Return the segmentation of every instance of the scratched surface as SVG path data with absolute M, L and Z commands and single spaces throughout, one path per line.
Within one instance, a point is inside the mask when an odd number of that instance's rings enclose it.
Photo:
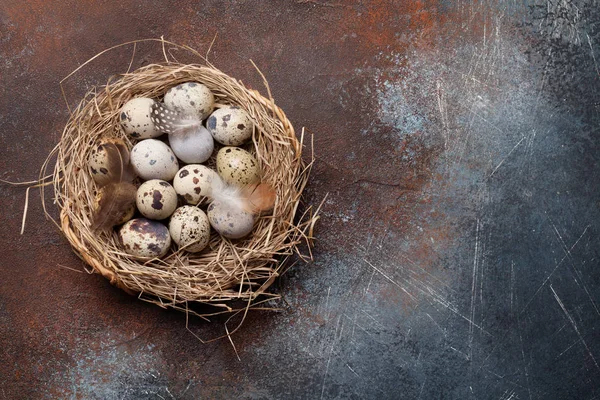
M 248 59 L 254 60 L 268 78 L 274 96 L 298 130 L 304 125 L 313 132 L 317 158 L 306 200 L 318 204 L 327 193 L 312 264 L 297 264 L 278 281 L 275 288 L 283 297 L 281 312 L 252 312 L 233 338 L 240 360 L 227 340 L 201 344 L 195 335 L 206 340 L 224 334 L 225 318 L 208 323 L 190 319 L 188 332 L 184 315 L 135 301 L 96 275 L 83 274 L 83 265 L 49 221 L 44 220 L 39 199 L 32 192 L 25 235 L 19 236 L 25 189 L 0 186 L 0 247 L 0 396 L 7 399 L 166 399 L 227 398 L 268 399 L 404 398 L 423 399 L 600 399 L 600 5 L 596 0 L 252 1 L 182 1 L 176 8 L 164 2 L 21 1 L 3 0 L 0 6 L 0 178 L 14 180 L 34 179 L 43 160 L 55 144 L 68 117 L 57 82 L 91 56 L 112 45 L 143 37 L 161 37 L 205 51 L 216 36 L 209 58 L 218 68 L 265 92 Z M 64 86 L 73 104 L 87 89 L 128 68 L 133 48 L 122 48 L 86 67 Z M 155 46 L 138 46 L 132 65 L 137 68 L 161 57 Z

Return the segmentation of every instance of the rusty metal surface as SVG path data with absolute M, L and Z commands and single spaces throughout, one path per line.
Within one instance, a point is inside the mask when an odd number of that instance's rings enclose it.
M 245 398 L 259 399 L 326 398 L 596 399 L 600 397 L 600 155 L 599 6 L 597 1 L 405 1 L 183 1 L 174 6 L 168 2 L 4 1 L 0 4 L 0 178 L 14 180 L 34 179 L 43 160 L 56 143 L 69 114 L 60 95 L 59 81 L 91 56 L 112 45 L 139 38 L 162 36 L 205 52 L 216 35 L 209 59 L 218 67 L 264 93 L 261 80 L 248 60 L 252 58 L 266 75 L 274 97 L 298 130 L 304 125 L 315 133 L 316 162 L 306 200 L 317 204 L 328 192 L 312 264 L 298 264 L 275 284 L 285 299 L 284 312 L 252 312 L 234 338 L 240 361 L 226 339 L 202 345 L 194 335 L 207 339 L 223 334 L 225 318 L 208 323 L 192 319 L 187 330 L 185 316 L 134 300 L 96 275 L 82 274 L 82 264 L 43 213 L 36 194 L 31 194 L 25 235 L 19 235 L 25 189 L 0 186 L 1 249 L 0 276 L 0 395 L 4 398 L 142 399 Z M 91 87 L 128 68 L 132 47 L 118 50 L 85 68 L 65 86 L 73 104 Z M 138 46 L 133 68 L 160 58 L 155 46 Z

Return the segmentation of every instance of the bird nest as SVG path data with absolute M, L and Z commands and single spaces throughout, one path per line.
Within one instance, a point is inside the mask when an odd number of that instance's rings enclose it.
M 101 274 L 114 285 L 151 303 L 192 313 L 204 317 L 256 307 L 278 296 L 267 289 L 282 272 L 290 256 L 297 254 L 305 258 L 299 248 L 308 249 L 309 258 L 313 226 L 318 219 L 313 209 L 302 204 L 301 195 L 307 183 L 311 164 L 302 160 L 303 134 L 298 138 L 290 122 L 271 97 L 265 97 L 217 69 L 204 60 L 199 64 L 182 64 L 166 61 L 113 77 L 105 86 L 90 90 L 74 110 L 52 155 L 56 156 L 53 178 L 55 201 L 60 208 L 59 226 L 77 254 L 92 268 L 88 271 Z M 257 159 L 263 172 L 262 181 L 272 185 L 276 192 L 276 202 L 272 211 L 259 217 L 251 234 L 244 239 L 229 240 L 212 231 L 208 247 L 200 253 L 189 253 L 173 245 L 165 256 L 143 262 L 125 253 L 115 230 L 98 233 L 91 229 L 95 199 L 98 189 L 88 169 L 87 159 L 92 148 L 103 138 L 118 137 L 124 139 L 130 149 L 135 144 L 120 128 L 119 111 L 126 102 L 135 97 L 161 98 L 169 88 L 188 81 L 201 82 L 211 90 L 217 104 L 238 106 L 247 111 L 254 123 L 255 128 L 249 148 Z M 189 307 L 198 303 L 215 307 Z

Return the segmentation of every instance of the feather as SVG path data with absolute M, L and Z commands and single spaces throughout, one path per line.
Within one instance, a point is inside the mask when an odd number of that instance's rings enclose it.
M 123 140 L 119 138 L 113 138 L 108 140 L 102 144 L 107 155 L 107 166 L 109 181 L 109 183 L 132 182 L 135 178 L 135 174 L 130 163 L 130 155 L 129 150 Z
M 242 194 L 245 201 L 245 207 L 246 211 L 256 214 L 262 212 L 271 210 L 274 206 L 276 199 L 276 194 L 275 190 L 271 185 L 264 183 L 260 183 L 258 184 L 253 184 L 245 186 L 242 190 Z
M 240 210 L 244 209 L 243 205 L 242 194 L 242 189 L 236 186 L 227 184 L 220 176 L 216 176 L 216 177 L 212 179 L 211 186 L 211 190 L 207 197 L 214 201 L 218 201 L 228 205 L 230 207 L 235 209 Z
M 91 229 L 96 232 L 109 229 L 119 224 L 135 204 L 137 188 L 132 184 L 127 182 L 122 182 L 118 183 L 110 183 L 101 188 L 97 196 L 95 211 L 93 216 Z
M 163 103 L 155 102 L 151 108 L 151 119 L 157 129 L 170 135 L 184 134 L 202 127 L 202 121 L 198 115 L 183 113 L 168 107 Z
M 212 181 L 211 193 L 210 198 L 214 201 L 219 201 L 234 209 L 256 214 L 272 209 L 275 203 L 276 197 L 276 193 L 274 189 L 271 185 L 265 183 L 251 184 L 241 187 L 228 184 L 220 178 Z

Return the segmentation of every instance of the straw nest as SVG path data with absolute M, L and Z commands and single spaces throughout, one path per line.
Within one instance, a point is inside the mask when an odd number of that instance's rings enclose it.
M 313 227 L 317 218 L 311 207 L 301 206 L 301 196 L 309 175 L 311 163 L 306 164 L 302 159 L 303 137 L 297 138 L 294 129 L 282 110 L 276 106 L 271 96 L 267 98 L 210 65 L 188 64 L 167 62 L 146 66 L 113 78 L 105 86 L 89 91 L 72 114 L 55 149 L 56 162 L 53 174 L 55 201 L 60 207 L 60 228 L 76 252 L 91 268 L 89 272 L 100 273 L 114 285 L 146 301 L 207 317 L 211 315 L 243 310 L 263 304 L 277 296 L 267 290 L 281 272 L 289 256 L 295 253 L 303 257 L 298 247 L 305 242 L 309 253 Z M 217 104 L 237 105 L 248 111 L 255 125 L 251 148 L 263 170 L 262 180 L 274 186 L 278 197 L 273 211 L 260 217 L 250 237 L 235 241 L 226 239 L 213 232 L 207 249 L 197 254 L 188 253 L 173 246 L 166 256 L 145 262 L 138 261 L 122 251 L 116 231 L 97 233 L 90 229 L 95 197 L 98 189 L 88 170 L 87 159 L 92 147 L 105 137 L 123 137 L 131 148 L 134 143 L 121 131 L 118 118 L 120 108 L 133 97 L 161 98 L 170 87 L 188 81 L 202 82 L 214 93 Z M 197 307 L 192 311 L 189 306 L 196 303 L 209 304 L 217 308 Z

